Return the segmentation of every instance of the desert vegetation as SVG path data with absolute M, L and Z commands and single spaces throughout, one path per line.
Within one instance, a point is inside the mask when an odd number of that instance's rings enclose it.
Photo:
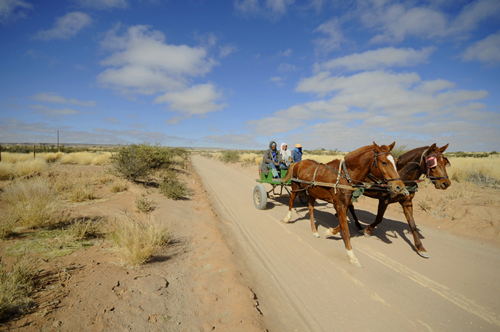
M 99 215 L 83 215 L 79 212 L 73 216 L 81 203 L 105 198 L 127 190 L 134 185 L 146 186 L 148 193 L 156 191 L 174 200 L 189 196 L 188 186 L 178 176 L 185 171 L 188 152 L 183 149 L 165 147 L 145 143 L 118 148 L 113 151 L 80 151 L 71 153 L 46 151 L 33 155 L 32 151 L 3 152 L 0 166 L 0 254 L 10 263 L 0 265 L 0 320 L 28 311 L 33 301 L 29 299 L 43 281 L 37 278 L 40 260 L 48 261 L 99 243 L 108 243 L 118 254 L 124 265 L 134 266 L 147 263 L 159 248 L 168 244 L 171 236 L 168 228 L 126 213 L 122 220 Z M 136 198 L 134 213 L 147 216 L 155 209 L 155 201 L 143 194 Z

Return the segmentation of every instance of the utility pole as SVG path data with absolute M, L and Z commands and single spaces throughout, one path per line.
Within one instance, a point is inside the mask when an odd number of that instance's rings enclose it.
M 58 154 L 60 152 L 59 147 L 59 130 L 57 130 L 57 146 Z

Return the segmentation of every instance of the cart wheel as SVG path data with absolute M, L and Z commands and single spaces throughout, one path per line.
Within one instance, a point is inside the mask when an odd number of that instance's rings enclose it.
M 303 192 L 299 193 L 299 201 L 300 201 L 302 205 L 307 206 L 308 206 L 309 200 L 309 195 L 306 194 L 304 190 Z
M 254 204 L 257 209 L 262 210 L 266 208 L 267 204 L 267 193 L 264 186 L 261 184 L 257 184 L 254 188 L 253 196 Z

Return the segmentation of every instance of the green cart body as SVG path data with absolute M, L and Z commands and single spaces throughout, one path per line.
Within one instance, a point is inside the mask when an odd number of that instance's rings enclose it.
M 262 210 L 266 208 L 268 198 L 285 197 L 290 197 L 291 193 L 291 180 L 289 180 L 283 183 L 282 184 L 281 179 L 286 177 L 287 170 L 280 170 L 280 178 L 273 178 L 272 172 L 270 170 L 266 176 L 259 166 L 259 179 L 256 179 L 257 184 L 254 188 L 253 194 L 254 204 L 257 209 Z M 309 201 L 309 198 L 305 191 L 303 191 L 298 194 L 300 202 L 304 205 L 307 205 Z M 264 184 L 268 184 L 272 186 L 271 190 L 266 191 Z

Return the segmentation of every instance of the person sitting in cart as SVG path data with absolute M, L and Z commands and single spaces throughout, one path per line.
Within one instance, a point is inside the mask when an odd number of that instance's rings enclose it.
M 267 177 L 270 168 L 274 179 L 279 177 L 277 168 L 282 160 L 279 152 L 277 149 L 277 145 L 275 141 L 271 141 L 269 145 L 269 149 L 266 150 L 263 157 L 263 161 L 261 164 L 261 169 Z
M 293 158 L 293 162 L 295 163 L 301 161 L 302 159 L 302 148 L 301 144 L 296 144 L 294 149 L 291 154 Z
M 282 161 L 281 162 L 279 166 L 280 166 L 280 169 L 285 170 L 287 170 L 288 169 L 290 164 L 288 162 L 289 157 L 291 157 L 291 153 L 287 148 L 287 144 L 285 143 L 281 143 L 281 147 L 280 152 Z
M 293 162 L 293 157 L 291 156 L 290 155 L 286 164 L 287 168 L 291 167 L 290 166 L 294 161 Z

